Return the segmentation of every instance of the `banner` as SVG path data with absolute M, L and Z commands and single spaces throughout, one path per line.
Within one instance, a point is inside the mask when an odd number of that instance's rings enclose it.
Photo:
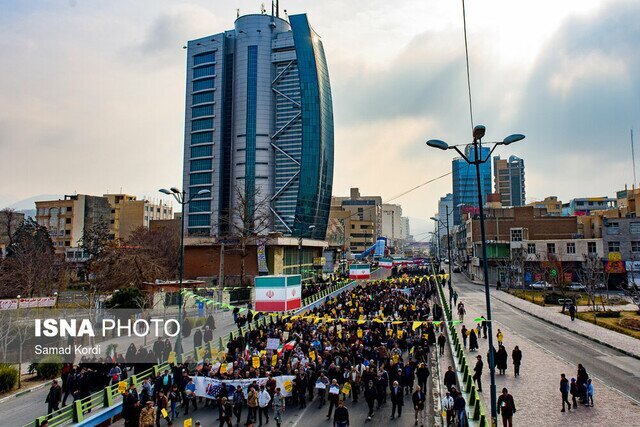
M 19 308 L 41 308 L 54 307 L 56 304 L 56 296 L 50 297 L 21 298 L 19 301 Z M 0 300 L 0 310 L 12 310 L 18 308 L 18 299 L 6 299 L 4 300 Z
M 370 279 L 370 264 L 353 264 L 349 266 L 349 279 Z
M 265 251 L 265 246 L 264 242 L 262 242 L 257 246 L 258 269 L 259 273 L 264 273 L 268 274 L 268 269 L 266 256 Z
M 213 378 L 200 376 L 192 377 L 196 387 L 195 394 L 199 397 L 203 397 L 213 399 L 219 394 L 222 387 L 226 387 L 230 397 L 238 386 L 240 385 L 246 398 L 249 385 L 255 382 L 259 386 L 266 385 L 268 378 L 263 378 L 240 380 L 221 380 Z M 293 375 L 275 376 L 276 387 L 279 387 L 283 396 L 287 397 L 291 395 L 291 383 L 295 377 Z
M 379 260 L 379 266 L 383 268 L 392 268 L 393 266 L 393 259 L 383 258 Z

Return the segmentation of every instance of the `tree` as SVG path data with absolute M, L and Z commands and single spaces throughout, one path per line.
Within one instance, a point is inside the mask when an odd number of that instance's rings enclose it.
M 596 298 L 597 290 L 599 285 L 605 282 L 605 275 L 602 262 L 596 254 L 584 254 L 584 260 L 581 267 L 579 275 L 582 283 L 585 287 L 589 302 L 589 304 L 592 308 L 594 324 L 597 324 L 597 318 L 596 313 L 597 309 Z
M 0 296 L 14 297 L 19 294 L 30 297 L 41 295 L 50 295 L 55 288 L 60 288 L 64 283 L 57 283 L 60 278 L 67 277 L 61 273 L 64 269 L 63 261 L 56 258 L 53 245 L 46 228 L 39 225 L 32 219 L 27 219 L 18 227 L 13 235 L 12 242 L 7 249 L 7 257 L 0 269 Z
M 79 242 L 80 245 L 89 256 L 90 258 L 89 263 L 93 257 L 94 258 L 98 257 L 103 249 L 110 244 L 110 232 L 108 223 L 104 220 L 100 219 L 85 227 L 83 231 L 83 234 Z
M 107 301 L 106 306 L 107 308 L 128 309 L 135 309 L 146 308 L 148 301 L 147 295 L 143 293 L 140 289 L 133 287 L 126 287 L 115 291 Z
M 0 230 L 4 231 L 0 237 L 0 241 L 4 240 L 9 243 L 6 245 L 9 246 L 13 243 L 13 237 L 15 232 L 22 222 L 20 217 L 15 210 L 8 208 L 0 210 Z
M 241 259 L 240 272 L 240 284 L 244 286 L 246 258 L 249 254 L 247 247 L 252 244 L 256 244 L 259 237 L 264 235 L 272 227 L 272 218 L 270 211 L 269 199 L 265 197 L 261 197 L 261 192 L 259 186 L 253 191 L 247 191 L 241 186 L 236 186 L 234 190 L 235 195 L 235 199 L 231 209 L 226 217 L 221 218 L 221 222 L 226 226 L 223 228 L 228 230 L 228 235 L 222 237 L 229 238 L 233 242 L 229 251 L 239 253 Z

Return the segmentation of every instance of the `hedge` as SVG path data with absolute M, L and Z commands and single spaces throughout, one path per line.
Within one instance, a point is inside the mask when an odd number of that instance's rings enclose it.
M 17 368 L 7 364 L 0 364 L 0 393 L 3 393 L 12 390 L 16 385 L 18 381 L 18 372 Z

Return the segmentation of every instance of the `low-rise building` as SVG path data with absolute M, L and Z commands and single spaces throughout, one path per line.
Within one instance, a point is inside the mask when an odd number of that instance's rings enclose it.
M 549 196 L 544 198 L 544 200 L 540 201 L 535 201 L 527 204 L 526 206 L 530 206 L 542 209 L 546 209 L 547 215 L 554 216 L 562 216 L 562 208 L 563 204 L 558 198 L 557 196 Z
M 169 205 L 163 202 L 155 203 L 145 199 L 139 200 L 134 196 L 123 194 L 105 194 L 104 197 L 108 200 L 111 207 L 110 232 L 110 237 L 115 240 L 120 239 L 126 240 L 135 229 L 142 227 L 149 228 L 151 220 L 168 220 L 173 218 L 173 208 Z

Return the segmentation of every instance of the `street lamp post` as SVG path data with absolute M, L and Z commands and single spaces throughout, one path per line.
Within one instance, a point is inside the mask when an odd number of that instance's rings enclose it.
M 206 195 L 212 192 L 206 188 L 199 191 L 194 195 L 187 197 L 187 193 L 183 190 L 181 191 L 175 187 L 171 187 L 170 190 L 164 189 L 165 188 L 158 190 L 163 194 L 173 196 L 176 201 L 181 205 L 181 225 L 180 238 L 179 261 L 179 284 L 178 307 L 178 322 L 180 326 L 180 330 L 177 337 L 174 350 L 176 354 L 176 361 L 181 361 L 182 347 L 182 326 L 183 286 L 184 254 L 184 234 L 186 210 L 187 205 L 196 197 Z
M 494 352 L 492 326 L 492 320 L 490 296 L 488 272 L 487 253 L 481 182 L 480 179 L 480 164 L 487 162 L 490 158 L 492 153 L 498 145 L 508 145 L 526 138 L 521 134 L 513 134 L 506 137 L 500 142 L 494 142 L 488 156 L 483 159 L 481 158 L 482 138 L 484 137 L 486 129 L 484 125 L 476 125 L 473 130 L 473 142 L 472 142 L 474 153 L 473 159 L 468 158 L 457 146 L 450 146 L 445 142 L 441 140 L 428 140 L 427 145 L 434 148 L 445 150 L 453 148 L 467 163 L 475 166 L 476 171 L 478 204 L 480 215 L 480 224 L 482 244 L 482 258 L 487 318 L 487 323 L 489 346 L 489 356 L 491 407 L 491 411 L 492 425 L 495 426 L 497 422 L 497 402 L 495 378 Z
M 442 224 L 446 227 L 447 239 L 447 254 L 448 258 L 449 282 L 448 280 L 449 297 L 450 301 L 449 303 L 450 307 L 453 296 L 452 279 L 452 268 L 451 239 L 449 227 L 449 216 L 450 214 L 449 210 L 448 205 L 445 205 L 446 219 L 446 223 L 443 224 L 441 220 L 435 217 L 431 217 L 432 220 L 436 221 L 436 226 L 439 228 L 438 224 Z
M 299 237 L 299 245 L 298 250 L 299 248 L 298 260 L 299 272 L 301 276 L 301 283 L 303 279 L 302 268 L 302 245 L 303 237 L 301 234 Z M 309 225 L 308 229 L 312 231 L 315 227 L 315 225 Z

